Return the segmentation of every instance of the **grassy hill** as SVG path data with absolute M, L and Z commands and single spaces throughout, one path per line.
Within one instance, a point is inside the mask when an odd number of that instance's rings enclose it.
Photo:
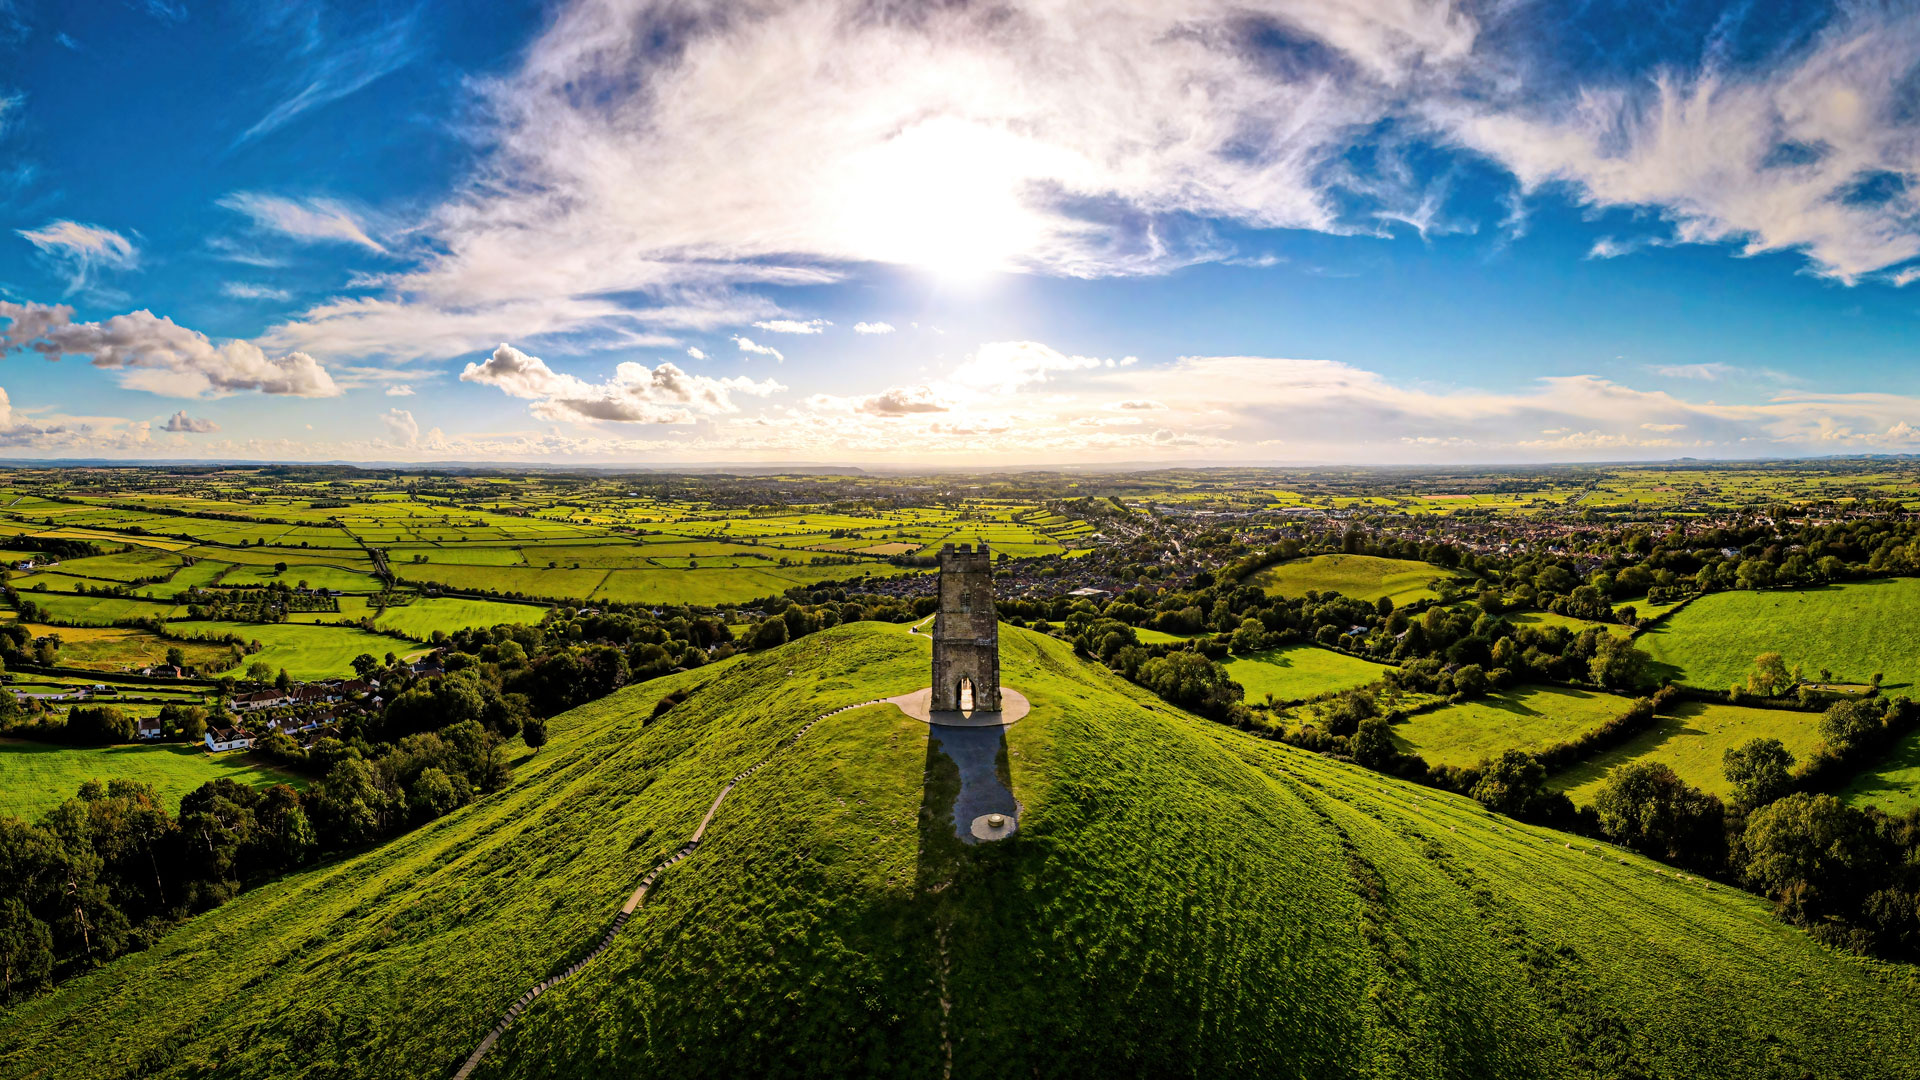
M 258 788 L 281 782 L 304 787 L 306 780 L 249 754 L 208 755 L 200 744 L 129 745 L 105 747 L 67 747 L 15 739 L 0 739 L 0 814 L 10 814 L 30 821 L 75 795 L 80 785 L 91 779 L 106 781 L 120 777 L 150 783 L 169 810 L 177 810 L 180 798 L 207 782 L 224 777 Z
M 1041 1075 L 1897 1077 L 1920 1071 L 1920 986 L 1909 971 L 1822 950 L 1752 897 L 1680 877 L 1634 855 L 1491 816 L 1473 802 L 1408 785 L 1179 714 L 1035 634 L 1006 631 L 1005 678 L 1033 699 L 1033 714 L 1009 730 L 1002 769 L 1022 804 L 1021 831 L 1002 843 L 963 848 L 946 820 L 957 776 L 920 726 L 884 704 L 834 715 L 733 792 L 695 855 L 667 873 L 606 955 L 540 1000 L 486 1058 L 478 1077 L 942 1075 L 960 1078 Z M 172 933 L 157 946 L 0 1016 L 0 1077 L 445 1077 L 520 992 L 585 953 L 642 874 L 689 834 L 722 783 L 820 712 L 922 684 L 928 645 L 899 627 L 860 623 L 629 690 L 554 720 L 551 741 L 507 790 L 377 849 L 258 889 Z M 692 696 L 643 727 L 655 701 L 677 688 Z
M 1396 606 L 1436 597 L 1432 584 L 1447 574 L 1444 569 L 1423 562 L 1353 554 L 1335 553 L 1280 563 L 1255 575 L 1251 582 L 1274 595 L 1297 597 L 1312 591 L 1336 592 L 1359 600 L 1376 601 L 1382 597 L 1390 597 Z

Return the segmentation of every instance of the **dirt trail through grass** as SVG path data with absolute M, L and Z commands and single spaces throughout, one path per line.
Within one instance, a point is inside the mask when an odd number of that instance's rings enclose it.
M 467 1080 L 506 1030 L 546 991 L 579 973 L 609 948 L 627 921 L 644 900 L 649 890 L 666 870 L 690 856 L 698 846 L 722 804 L 737 785 L 754 775 L 783 750 L 794 745 L 821 721 L 843 712 L 880 703 L 886 699 L 877 698 L 822 713 L 779 744 L 758 762 L 732 777 L 720 790 L 703 819 L 685 843 L 664 861 L 650 869 L 616 915 L 608 929 L 590 952 L 562 971 L 531 987 L 507 1009 L 453 1076 L 455 1080 Z

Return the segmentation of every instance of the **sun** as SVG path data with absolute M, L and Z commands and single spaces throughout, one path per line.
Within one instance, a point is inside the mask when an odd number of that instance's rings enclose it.
M 991 273 L 1020 269 L 1045 243 L 1054 226 L 1026 199 L 1032 178 L 1047 173 L 1037 168 L 1043 149 L 1011 133 L 959 119 L 943 118 L 919 123 L 854 157 L 844 190 L 843 215 L 853 250 L 872 260 L 918 267 L 946 280 L 972 281 Z

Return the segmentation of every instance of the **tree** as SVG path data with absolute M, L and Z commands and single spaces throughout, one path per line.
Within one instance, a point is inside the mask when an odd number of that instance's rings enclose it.
M 131 741 L 134 735 L 134 722 L 118 709 L 104 706 L 98 707 L 76 706 L 69 711 L 66 724 L 66 737 L 68 741 L 84 745 L 106 745 Z
M 423 770 L 415 780 L 408 794 L 408 800 L 416 818 L 423 821 L 441 817 L 455 809 L 461 804 L 460 797 L 448 775 L 440 768 L 430 767 Z
M 169 647 L 165 655 L 165 664 L 170 667 L 182 669 L 188 667 L 184 651 L 177 646 Z
M 352 668 L 361 679 L 367 679 L 380 667 L 379 662 L 371 654 L 363 653 L 355 657 L 351 663 Z
M 1777 738 L 1754 738 L 1741 746 L 1727 750 L 1723 756 L 1723 773 L 1734 788 L 1736 804 L 1747 809 L 1763 806 L 1785 795 L 1791 788 L 1794 757 Z
M 763 620 L 756 625 L 749 637 L 749 647 L 756 650 L 775 647 L 786 643 L 789 638 L 788 627 L 783 619 L 775 617 Z
M 536 718 L 530 718 L 523 724 L 521 734 L 526 744 L 536 752 L 548 742 L 548 735 L 545 722 Z
M 10 897 L 0 901 L 0 1002 L 10 1002 L 29 993 L 49 979 L 54 965 L 53 939 L 48 925 L 35 917 L 21 899 Z
M 1489 686 L 1484 669 L 1476 664 L 1468 664 L 1456 669 L 1453 675 L 1453 684 L 1456 693 L 1471 697 L 1484 694 Z
M 1746 688 L 1750 692 L 1771 697 L 1791 685 L 1791 677 L 1781 653 L 1772 651 L 1759 654 L 1755 659 L 1753 667 L 1746 679 Z
M 1471 797 L 1493 811 L 1517 817 L 1523 816 L 1544 790 L 1546 770 L 1534 756 L 1516 749 L 1509 749 L 1496 761 L 1489 763 L 1471 792 Z
M 1883 729 L 1882 713 L 1876 703 L 1868 700 L 1835 702 L 1822 716 L 1819 722 L 1819 731 L 1833 751 L 1843 755 L 1871 742 Z
M 1589 674 L 1593 681 L 1612 689 L 1636 689 L 1647 681 L 1650 658 L 1629 639 L 1610 633 L 1603 632 L 1596 641 L 1594 654 L 1589 663 Z
M 256 660 L 248 665 L 245 674 L 247 680 L 256 684 L 265 683 L 274 678 L 274 668 L 264 660 Z
M 1665 860 L 1705 869 L 1717 868 L 1724 859 L 1723 810 L 1719 800 L 1686 784 L 1664 763 L 1638 761 L 1617 769 L 1595 797 L 1593 806 L 1603 830 L 1612 839 Z
M 284 667 L 279 670 L 275 680 L 275 687 L 282 692 L 289 690 L 294 683 Z
M 1748 882 L 1780 903 L 1789 917 L 1802 922 L 1852 908 L 1863 897 L 1875 889 L 1889 868 L 1888 856 L 1875 832 L 1871 819 L 1863 812 L 1846 805 L 1831 795 L 1796 792 L 1754 812 L 1749 818 L 1741 842 L 1746 856 L 1745 875 Z

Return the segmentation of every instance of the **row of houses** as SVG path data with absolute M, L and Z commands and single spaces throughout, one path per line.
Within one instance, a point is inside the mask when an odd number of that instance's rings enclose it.
M 378 688 L 378 680 L 333 680 L 295 685 L 283 691 L 271 688 L 235 696 L 232 700 L 232 708 L 239 713 L 286 706 L 320 704 L 337 702 L 353 696 L 371 693 Z

